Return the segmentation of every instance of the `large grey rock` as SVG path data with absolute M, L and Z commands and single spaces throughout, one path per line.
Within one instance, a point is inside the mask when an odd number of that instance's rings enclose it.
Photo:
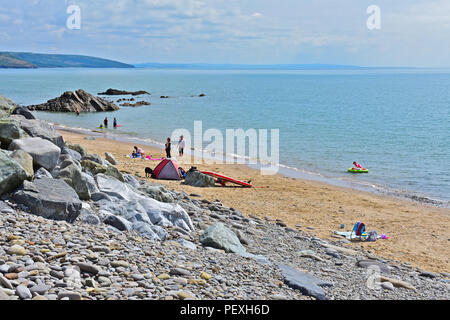
M 57 164 L 60 155 L 61 149 L 50 141 L 39 138 L 27 138 L 23 139 L 14 140 L 9 146 L 9 150 L 22 150 L 28 153 L 33 157 L 34 165 L 38 167 L 43 167 L 48 170 L 52 170 Z
M 95 178 L 98 187 L 100 191 L 109 195 L 109 196 L 128 201 L 135 200 L 139 200 L 143 198 L 143 196 L 136 193 L 124 183 L 113 177 L 103 174 L 96 174 Z
M 142 192 L 148 196 L 149 197 L 161 202 L 171 203 L 174 202 L 174 199 L 170 193 L 162 186 L 149 185 L 147 183 L 143 185 L 138 187 L 138 190 Z
M 130 186 L 135 189 L 139 189 L 140 188 L 140 184 L 139 182 L 133 175 L 129 174 L 123 174 L 124 182 L 128 184 Z
M 44 168 L 40 167 L 36 172 L 35 170 L 34 177 L 36 179 L 38 179 L 46 177 L 47 178 L 53 178 L 50 172 L 49 172 Z
M 32 113 L 27 109 L 29 108 L 24 107 L 20 106 L 22 107 L 18 107 L 14 108 L 11 114 L 16 115 L 20 115 L 24 117 L 25 119 L 29 119 L 30 120 L 35 119 L 35 118 Z
M 223 249 L 227 252 L 240 253 L 246 252 L 245 248 L 243 247 L 238 238 L 235 234 L 222 223 L 218 223 L 205 230 L 203 234 L 200 237 L 200 241 L 203 245 L 219 249 Z
M 191 171 L 193 172 L 187 171 L 184 183 L 185 184 L 197 187 L 214 187 L 215 185 L 215 181 L 213 177 L 209 176 L 197 171 Z
M 153 240 L 159 240 L 164 241 L 168 238 L 168 234 L 166 230 L 159 226 L 157 226 L 142 222 L 137 222 L 133 223 L 132 228 L 138 232 L 143 236 Z
M 65 146 L 79 153 L 82 157 L 88 154 L 88 151 L 82 146 L 78 144 L 73 144 L 69 142 L 66 142 Z
M 28 110 L 50 111 L 57 112 L 75 112 L 77 109 L 81 112 L 91 112 L 114 111 L 120 109 L 115 104 L 104 99 L 96 97 L 92 95 L 81 89 L 74 92 L 70 91 L 65 92 L 60 97 L 50 100 L 43 104 L 37 105 L 28 106 Z
M 105 154 L 105 159 L 110 163 L 113 165 L 118 165 L 119 163 L 114 157 L 111 153 L 107 152 Z
M 19 139 L 28 137 L 28 135 L 21 129 L 20 124 L 18 121 L 9 119 L 4 119 L 0 120 L 0 137 L 1 147 L 5 149 L 7 148 L 14 139 Z
M 286 265 L 281 264 L 277 267 L 279 267 L 283 274 L 285 283 L 291 288 L 298 290 L 305 295 L 314 297 L 319 300 L 327 300 L 326 295 L 322 287 L 332 286 L 332 283 L 324 281 L 308 273 L 298 270 Z
M 13 199 L 19 204 L 27 206 L 32 213 L 49 219 L 60 220 L 64 220 L 68 222 L 73 222 L 78 216 L 82 207 L 82 203 L 77 194 L 67 183 L 62 180 L 45 178 L 41 178 L 31 182 L 25 181 L 23 187 L 13 194 Z
M 98 154 L 87 154 L 82 157 L 82 160 L 89 160 L 97 163 L 101 165 L 104 165 L 103 160 Z
M 32 179 L 34 175 L 33 162 L 33 158 L 29 154 L 22 150 L 16 150 L 9 156 L 12 158 L 24 169 L 27 175 L 27 179 L 30 180 Z
M 124 218 L 111 214 L 107 214 L 103 221 L 105 223 L 112 226 L 121 231 L 128 231 L 132 230 L 132 224 Z
M 10 99 L 1 95 L 0 96 L 0 110 L 6 111 L 9 112 L 16 107 L 16 105 L 13 100 Z
M 85 182 L 89 191 L 91 195 L 94 193 L 98 193 L 99 191 L 99 190 L 93 177 L 90 175 L 84 172 L 81 172 L 82 176 L 85 180 Z
M 38 137 L 49 141 L 56 145 L 60 148 L 64 148 L 64 140 L 61 134 L 54 129 L 52 125 L 45 121 L 36 119 L 28 120 L 24 119 L 20 121 L 21 129 L 26 132 L 29 136 L 34 137 Z
M 65 154 L 69 155 L 72 159 L 77 161 L 80 162 L 81 162 L 82 158 L 81 154 L 78 152 L 65 146 L 61 149 L 61 154 Z
M 62 179 L 75 190 L 81 200 L 90 200 L 91 196 L 87 180 L 77 165 L 73 163 L 69 165 L 62 168 L 59 172 L 57 178 Z
M 27 179 L 27 174 L 24 168 L 13 159 L 4 152 L 5 151 L 0 150 L 0 195 L 7 193 L 12 191 L 21 185 L 24 180 Z

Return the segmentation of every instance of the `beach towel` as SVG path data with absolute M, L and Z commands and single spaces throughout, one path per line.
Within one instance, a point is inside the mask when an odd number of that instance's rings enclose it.
M 338 235 L 343 236 L 349 240 L 355 240 L 360 239 L 367 240 L 369 237 L 370 233 L 364 233 L 360 236 L 358 236 L 352 231 L 346 232 L 338 231 L 333 232 Z M 379 239 L 383 237 L 377 234 L 375 239 Z

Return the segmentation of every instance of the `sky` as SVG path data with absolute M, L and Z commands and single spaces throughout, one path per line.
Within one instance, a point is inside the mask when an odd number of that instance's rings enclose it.
M 162 63 L 223 63 L 246 64 L 331 64 L 373 66 L 450 67 L 450 0 L 214 0 L 0 0 L 0 51 L 18 51 L 91 55 L 131 63 L 157 62 Z M 367 28 L 367 21 L 373 14 L 366 11 L 370 5 L 376 5 L 380 10 L 380 29 Z M 67 28 L 67 20 L 73 16 L 66 10 L 73 5 L 80 8 L 80 29 Z

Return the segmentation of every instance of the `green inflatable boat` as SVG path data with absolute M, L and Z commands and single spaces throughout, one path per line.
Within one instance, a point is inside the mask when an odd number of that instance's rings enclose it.
M 348 172 L 353 173 L 368 173 L 369 171 L 368 169 L 364 168 L 362 169 L 350 168 L 349 167 Z

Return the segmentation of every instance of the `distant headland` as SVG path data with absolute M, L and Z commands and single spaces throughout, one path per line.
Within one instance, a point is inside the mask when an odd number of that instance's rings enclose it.
M 46 68 L 134 68 L 134 66 L 116 61 L 105 59 L 89 56 L 76 55 L 56 54 L 26 53 L 28 52 L 0 52 L 0 68 L 15 68 L 19 69 Z

